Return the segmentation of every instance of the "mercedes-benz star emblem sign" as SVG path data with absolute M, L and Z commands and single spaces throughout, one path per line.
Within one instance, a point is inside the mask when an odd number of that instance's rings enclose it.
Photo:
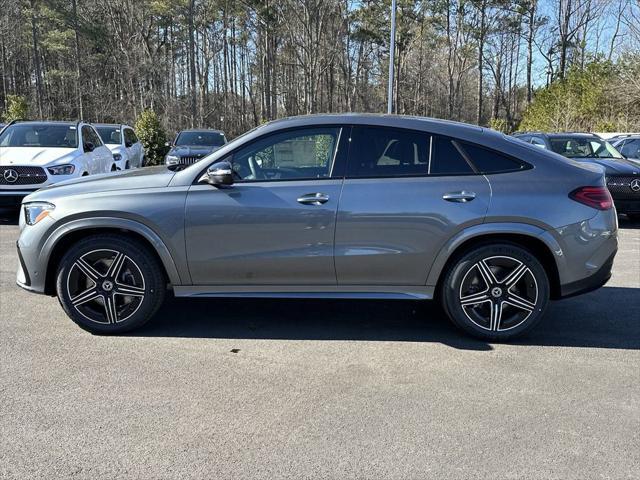
M 4 180 L 9 183 L 15 183 L 18 179 L 19 176 L 17 171 L 12 169 L 8 169 L 4 171 L 3 176 Z
M 630 183 L 630 187 L 632 191 L 636 192 L 640 191 L 640 179 L 635 179 Z

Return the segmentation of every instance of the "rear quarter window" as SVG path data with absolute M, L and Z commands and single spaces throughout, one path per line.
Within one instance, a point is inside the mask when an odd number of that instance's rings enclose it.
M 460 146 L 466 152 L 469 159 L 476 167 L 481 174 L 489 174 L 510 172 L 522 170 L 526 168 L 526 164 L 515 159 L 490 149 L 476 145 L 461 142 Z

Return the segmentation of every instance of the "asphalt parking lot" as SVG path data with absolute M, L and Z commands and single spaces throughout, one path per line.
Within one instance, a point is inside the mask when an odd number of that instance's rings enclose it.
M 19 231 L 12 216 L 0 221 L 0 478 L 121 478 L 614 478 L 640 478 L 640 225 L 621 222 L 620 247 L 610 284 L 596 292 L 551 304 L 544 322 L 532 335 L 514 344 L 490 344 L 469 339 L 452 328 L 437 309 L 422 303 L 367 301 L 171 301 L 146 328 L 124 337 L 98 337 L 82 331 L 67 319 L 54 298 L 31 295 L 14 286 L 16 259 L 14 245 Z

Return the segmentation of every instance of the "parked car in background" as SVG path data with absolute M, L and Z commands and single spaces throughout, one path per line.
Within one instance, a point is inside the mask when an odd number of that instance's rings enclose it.
M 536 146 L 559 154 L 565 157 L 581 162 L 597 164 L 605 168 L 606 184 L 612 195 L 618 213 L 623 213 L 633 219 L 640 219 L 640 166 L 637 162 L 627 159 L 612 145 L 595 134 L 581 133 L 557 133 L 525 132 L 514 134 L 516 138 Z
M 92 174 L 106 173 L 113 169 L 114 161 L 113 156 L 93 127 L 89 124 L 82 122 L 20 121 L 10 123 L 0 133 L 0 202 L 4 205 L 19 205 L 23 197 L 42 187 L 61 181 Z
M 627 135 L 620 135 L 610 140 L 610 142 L 621 154 L 627 158 L 638 162 L 639 167 L 640 165 L 640 134 L 631 134 Z
M 166 144 L 171 148 L 165 158 L 165 162 L 167 166 L 181 166 L 190 165 L 199 161 L 206 156 L 215 151 L 227 143 L 224 132 L 217 130 L 192 129 L 181 131 L 176 137 L 172 144 Z
M 438 299 L 453 322 L 464 331 L 487 340 L 505 340 L 528 331 L 541 320 L 549 300 L 596 289 L 609 279 L 617 244 L 617 220 L 601 168 L 567 160 L 494 131 L 473 126 L 425 118 L 375 115 L 321 115 L 289 118 L 266 124 L 232 141 L 202 161 L 178 171 L 160 167 L 121 173 L 96 181 L 82 179 L 34 193 L 25 199 L 20 224 L 18 284 L 31 291 L 57 295 L 66 313 L 81 327 L 97 333 L 118 333 L 141 326 L 160 308 L 168 286 L 177 297 L 288 297 L 386 299 Z
M 120 170 L 125 170 L 131 168 L 138 168 L 144 166 L 144 148 L 134 132 L 133 128 L 127 125 L 111 124 L 96 124 L 95 128 L 105 144 L 111 151 L 113 156 L 115 169 Z

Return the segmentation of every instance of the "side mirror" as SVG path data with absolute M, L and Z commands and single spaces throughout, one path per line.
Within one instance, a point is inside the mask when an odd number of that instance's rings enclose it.
M 87 152 L 92 152 L 96 149 L 95 148 L 94 144 L 90 142 L 86 142 L 85 144 L 84 142 L 84 151 Z
M 232 165 L 227 161 L 223 161 L 211 165 L 201 179 L 213 186 L 229 186 L 234 183 Z
M 133 146 L 133 143 L 130 141 L 125 141 L 125 147 L 129 148 Z

